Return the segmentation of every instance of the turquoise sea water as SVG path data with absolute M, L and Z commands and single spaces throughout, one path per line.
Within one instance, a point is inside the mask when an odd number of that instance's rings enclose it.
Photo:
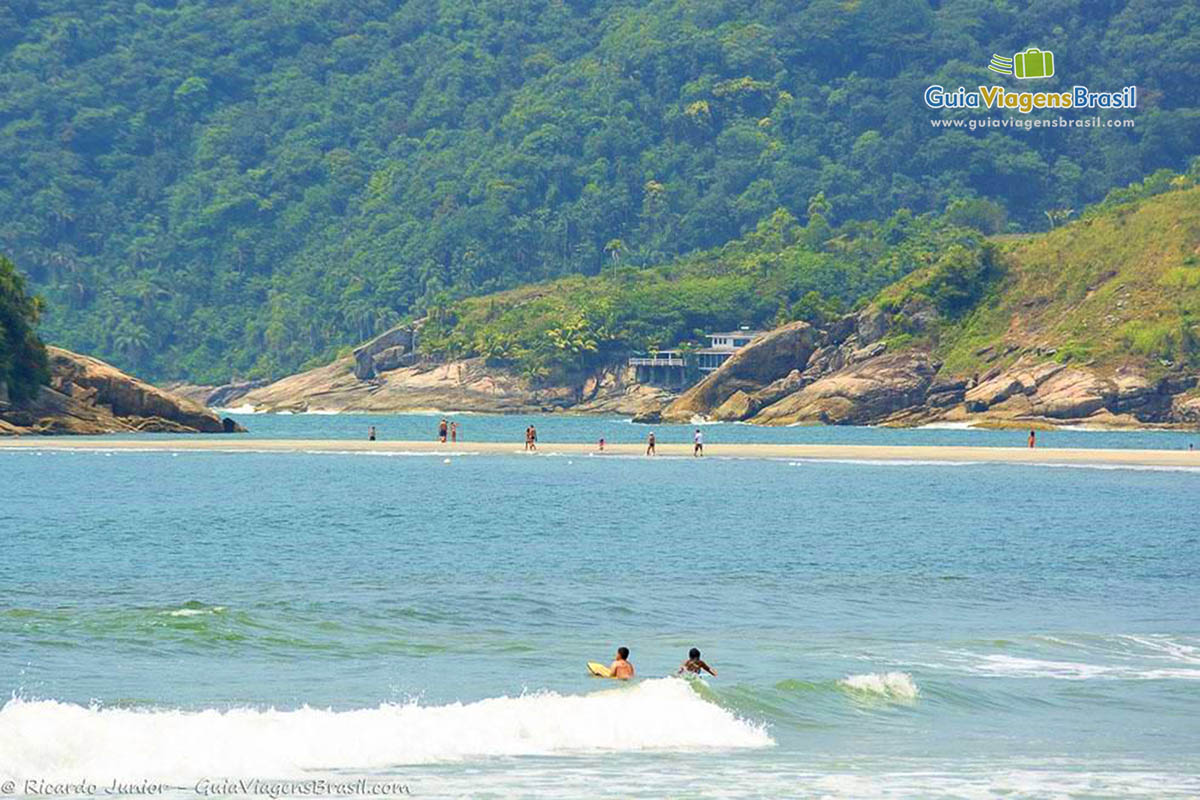
M 908 429 L 843 426 L 809 426 L 771 427 L 732 423 L 701 424 L 707 445 L 740 442 L 824 444 L 951 445 L 1025 447 L 1028 433 L 1023 430 L 1002 431 L 953 427 L 931 427 Z M 535 422 L 542 442 L 594 442 L 602 436 L 611 442 L 642 442 L 652 430 L 661 442 L 691 443 L 696 425 L 666 424 L 637 424 L 624 417 L 564 414 L 542 415 L 495 415 L 462 413 L 445 415 L 459 423 L 461 441 L 503 441 L 522 442 L 525 426 Z M 233 414 L 229 414 L 248 428 L 252 437 L 275 438 L 303 438 L 366 439 L 368 426 L 376 426 L 379 439 L 404 440 L 434 440 L 440 415 L 422 413 L 382 415 L 360 414 Z M 1077 428 L 1038 432 L 1038 442 L 1045 447 L 1082 448 L 1136 448 L 1185 450 L 1194 443 L 1200 459 L 1200 432 L 1155 430 L 1109 431 Z
M 324 453 L 72 452 L 0 451 L 0 688 L 12 696 L 0 711 L 0 778 L 169 783 L 188 797 L 201 779 L 329 777 L 403 782 L 418 797 L 793 797 L 1189 797 L 1200 794 L 1200 532 L 1197 522 L 1200 471 L 1174 470 L 555 456 L 420 456 Z M 929 443 L 948 440 L 1011 445 L 1015 433 L 710 426 L 707 439 Z M 369 424 L 410 439 L 433 421 L 426 417 L 254 417 L 243 418 L 259 436 L 355 436 Z M 598 424 L 611 441 L 640 439 L 645 430 L 616 419 L 536 417 L 543 439 L 591 439 Z M 621 686 L 584 676 L 585 660 L 608 660 L 619 644 L 629 646 L 640 680 Z M 1184 434 L 1045 433 L 1113 446 L 1187 445 Z M 690 646 L 698 646 L 720 676 L 693 683 L 670 677 Z M 527 419 L 466 416 L 464 434 L 496 440 Z

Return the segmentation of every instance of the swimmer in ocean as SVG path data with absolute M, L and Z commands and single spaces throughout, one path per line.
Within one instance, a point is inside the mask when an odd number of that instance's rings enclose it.
M 615 659 L 610 666 L 611 673 L 613 678 L 624 680 L 632 679 L 635 673 L 633 665 L 628 661 L 629 649 L 623 646 L 618 648 Z
M 717 672 L 701 659 L 701 653 L 699 649 L 694 647 L 689 650 L 688 658 L 680 667 L 677 674 L 681 674 L 685 672 L 693 674 L 700 674 L 702 670 L 715 677 Z

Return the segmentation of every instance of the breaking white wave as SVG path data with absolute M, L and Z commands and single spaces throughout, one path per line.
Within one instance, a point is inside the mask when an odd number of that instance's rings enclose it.
M 11 699 L 0 710 L 0 777 L 109 780 L 134 775 L 152 780 L 183 782 L 217 774 L 226 777 L 290 777 L 323 770 L 364 770 L 501 756 L 769 747 L 775 744 L 763 726 L 740 719 L 728 711 L 699 697 L 683 680 L 665 678 L 579 696 L 548 692 L 437 706 L 392 703 L 348 712 L 306 707 L 289 711 L 253 709 L 203 710 L 100 708 L 48 700 Z
M 1200 669 L 1177 667 L 1147 667 L 1125 664 L 1096 664 L 1084 662 L 1051 660 L 995 654 L 980 656 L 972 671 L 979 674 L 997 677 L 1042 678 L 1069 680 L 1109 679 L 1114 680 L 1166 680 L 1171 679 L 1200 680 Z
M 974 422 L 963 421 L 944 421 L 940 422 L 933 422 L 918 426 L 917 429 L 922 430 L 953 430 L 957 431 L 966 430 L 974 430 L 983 431 L 986 429 L 977 428 Z M 870 426 L 874 428 L 879 426 Z
M 821 465 L 830 463 L 839 464 L 862 465 L 875 466 L 952 466 L 956 467 L 1000 463 L 1004 462 L 961 461 L 927 459 L 883 459 L 859 458 L 793 458 L 788 461 L 789 466 Z
M 1174 465 L 1154 465 L 1119 463 L 1106 464 L 1102 463 L 1045 463 L 1043 464 L 1028 464 L 1032 466 L 1042 466 L 1056 468 L 1101 470 L 1120 470 L 1158 472 L 1200 472 L 1200 466 Z
M 180 608 L 161 612 L 165 615 L 175 617 L 186 617 L 199 616 L 224 613 L 225 606 L 200 607 L 194 606 L 185 606 Z
M 248 403 L 234 407 L 215 407 L 211 409 L 214 413 L 221 414 L 231 414 L 248 415 L 268 412 L 259 412 L 254 405 Z
M 880 697 L 887 699 L 908 701 L 915 700 L 919 694 L 919 689 L 909 673 L 894 671 L 894 672 L 858 674 L 851 675 L 839 681 L 840 685 L 852 691 Z

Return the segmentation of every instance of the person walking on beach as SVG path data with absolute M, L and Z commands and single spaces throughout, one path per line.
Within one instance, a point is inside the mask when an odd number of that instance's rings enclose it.
M 633 678 L 635 674 L 634 666 L 628 661 L 629 651 L 627 647 L 622 646 L 617 649 L 616 658 L 609 667 L 613 678 L 624 680 L 628 680 Z
M 651 431 L 648 436 L 646 455 L 649 456 L 656 455 L 656 440 L 654 432 Z
M 605 448 L 605 439 L 602 435 L 598 443 L 600 452 L 604 452 Z
M 536 428 L 533 424 L 527 427 L 526 438 L 526 449 L 532 451 L 537 451 L 537 435 Z
M 699 457 L 703 456 L 703 436 L 701 430 L 697 428 L 694 434 L 694 448 L 693 453 L 694 457 Z
M 452 443 L 456 442 L 458 433 L 458 422 L 450 422 L 450 439 Z
M 368 435 L 368 441 L 376 441 L 376 429 L 374 425 L 369 426 Z
M 445 443 L 447 439 L 447 433 L 448 425 L 447 421 L 444 417 L 439 423 L 438 432 L 438 439 L 440 443 Z
M 1036 431 L 1031 429 L 1029 433 L 1028 442 L 1028 448 L 1034 448 L 1036 443 Z
M 689 650 L 688 658 L 680 667 L 677 672 L 678 675 L 686 672 L 693 674 L 700 674 L 702 670 L 707 672 L 716 678 L 717 673 L 705 662 L 701 659 L 701 654 L 699 649 L 694 647 Z

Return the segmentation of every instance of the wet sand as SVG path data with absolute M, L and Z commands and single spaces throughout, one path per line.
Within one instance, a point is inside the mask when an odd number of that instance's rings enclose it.
M 1047 464 L 1069 464 L 1156 467 L 1200 466 L 1200 453 L 1181 450 L 1012 448 L 956 446 L 880 446 L 870 445 L 713 443 L 705 446 L 707 457 L 827 460 Z M 140 439 L 92 437 L 26 437 L 0 438 L 0 449 L 69 450 L 112 450 L 262 452 L 367 452 L 428 454 L 527 455 L 521 442 L 459 442 L 454 444 L 425 441 L 400 441 L 261 439 L 233 436 L 212 435 L 161 439 Z M 537 454 L 643 456 L 646 445 L 609 443 L 602 455 L 594 443 L 542 443 L 538 445 Z M 692 456 L 691 444 L 658 444 L 658 456 Z

